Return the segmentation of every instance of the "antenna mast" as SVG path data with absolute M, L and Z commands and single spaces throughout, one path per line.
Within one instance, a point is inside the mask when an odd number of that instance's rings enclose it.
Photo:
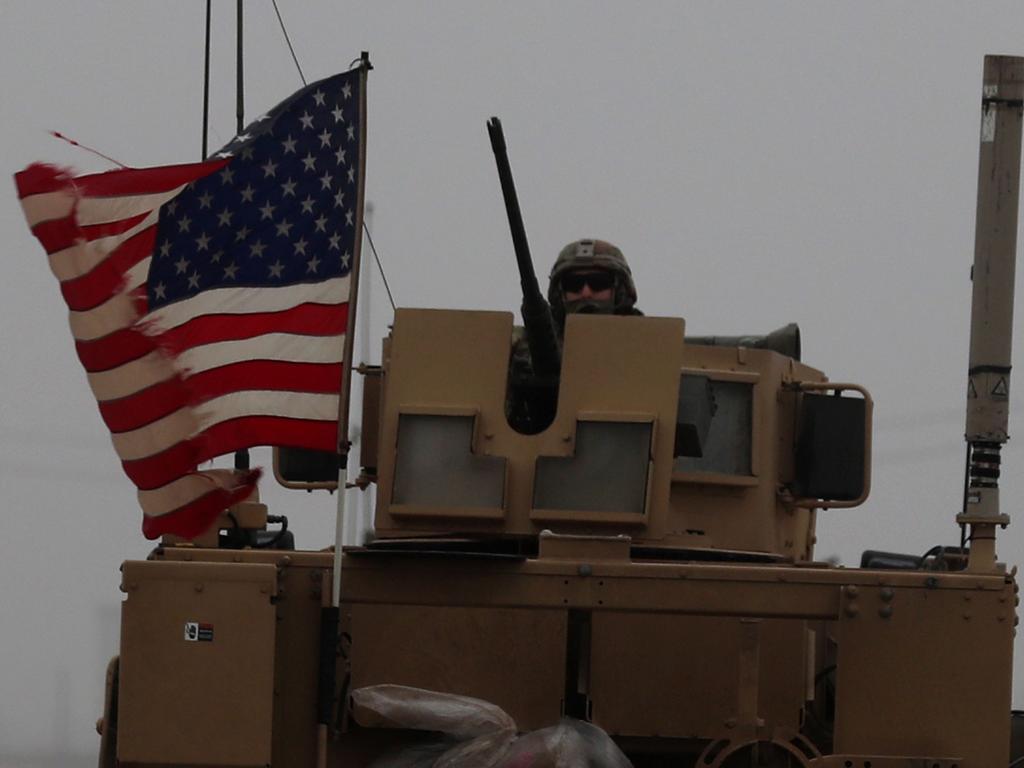
M 208 130 L 209 108 L 210 64 L 211 12 L 212 0 L 207 0 L 206 6 L 205 29 L 204 83 L 203 100 L 202 145 L 201 160 L 205 160 L 208 155 Z
M 968 446 L 967 486 L 962 513 L 957 518 L 958 524 L 970 526 L 969 572 L 990 572 L 996 568 L 995 529 L 1009 524 L 1009 516 L 999 512 L 1000 447 L 1008 440 L 1008 418 L 1015 262 L 1018 219 L 1022 126 L 1024 107 L 1024 57 L 986 56 L 984 62 L 975 249 L 972 271 L 972 305 L 965 436 Z
M 236 40 L 237 44 L 236 63 L 236 135 L 241 134 L 244 128 L 243 73 L 243 0 L 237 0 L 237 29 Z M 236 451 L 234 455 L 234 467 L 239 470 L 246 470 L 250 468 L 250 455 L 248 449 L 244 448 Z

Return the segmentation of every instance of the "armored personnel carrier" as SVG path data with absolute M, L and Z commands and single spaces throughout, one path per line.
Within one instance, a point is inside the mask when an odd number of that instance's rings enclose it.
M 524 391 L 545 423 L 511 424 L 508 415 L 511 313 L 400 308 L 383 346 L 382 366 L 360 368 L 365 375 L 360 484 L 376 494 L 375 536 L 367 545 L 338 552 L 286 550 L 266 532 L 266 507 L 250 500 L 192 543 L 166 538 L 148 560 L 123 563 L 121 649 L 108 671 L 100 766 L 624 765 L 649 766 L 799 766 L 811 768 L 998 768 L 1011 764 L 1011 671 L 1017 585 L 996 557 L 995 532 L 1009 520 L 998 508 L 999 449 L 1006 438 L 1013 275 L 1018 204 L 1024 59 L 990 56 L 985 61 L 967 427 L 969 456 L 960 546 L 935 548 L 923 557 L 870 551 L 859 568 L 842 568 L 814 559 L 818 510 L 861 504 L 869 494 L 872 398 L 861 386 L 837 382 L 801 360 L 795 327 L 765 337 L 687 338 L 683 318 L 571 314 L 561 335 L 553 329 L 534 280 L 499 124 L 490 127 L 526 292 L 523 311 L 536 377 Z M 557 751 L 515 751 L 516 736 L 560 723 L 588 722 L 615 743 L 601 757 L 551 758 Z M 300 488 L 331 484 L 314 467 L 318 457 L 281 451 L 277 464 L 281 479 Z

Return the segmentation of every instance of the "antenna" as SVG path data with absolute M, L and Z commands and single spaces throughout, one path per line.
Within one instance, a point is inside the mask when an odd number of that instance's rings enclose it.
M 1008 524 L 1010 518 L 999 511 L 1000 448 L 1007 440 L 1014 284 L 1020 177 L 1022 122 L 1024 110 L 1024 57 L 985 56 L 984 67 L 974 261 L 971 274 L 973 282 L 965 438 L 968 445 L 967 485 L 962 513 L 956 517 L 960 526 L 970 526 L 970 552 L 967 569 L 976 572 L 990 572 L 996 567 L 995 530 Z
M 243 64 L 243 0 L 237 0 L 237 28 L 236 41 L 237 45 L 236 60 L 236 133 L 241 133 L 244 128 L 244 87 Z
M 237 0 L 236 12 L 237 18 L 237 29 L 236 40 L 237 44 L 236 59 L 236 134 L 241 134 L 244 129 L 243 68 L 243 0 Z M 234 452 L 234 465 L 236 470 L 248 470 L 250 466 L 250 455 L 248 449 L 244 448 Z
M 209 110 L 210 64 L 211 48 L 210 44 L 211 34 L 211 12 L 212 0 L 206 0 L 205 35 L 204 78 L 203 103 L 202 142 L 201 160 L 205 160 L 208 156 L 208 132 Z

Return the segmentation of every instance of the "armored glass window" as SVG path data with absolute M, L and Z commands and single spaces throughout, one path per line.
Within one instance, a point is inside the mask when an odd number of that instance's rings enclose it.
M 674 459 L 673 472 L 706 472 L 748 476 L 752 474 L 751 461 L 753 397 L 753 384 L 745 382 L 712 380 L 711 385 L 715 407 L 704 443 L 702 457 L 680 456 Z M 688 378 L 685 373 L 681 378 Z
M 577 424 L 574 455 L 569 457 L 537 457 L 533 504 L 535 509 L 626 513 L 642 515 L 645 510 L 648 471 L 650 459 L 652 424 L 648 422 L 616 422 L 582 421 Z
M 505 458 L 475 455 L 471 452 L 474 421 L 472 416 L 403 414 L 399 416 L 397 451 L 392 499 L 392 504 L 437 507 L 502 509 L 504 500 Z

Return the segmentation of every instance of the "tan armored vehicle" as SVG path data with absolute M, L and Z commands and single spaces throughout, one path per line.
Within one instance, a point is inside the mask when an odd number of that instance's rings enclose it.
M 526 294 L 524 316 L 533 364 L 529 424 L 509 423 L 511 313 L 399 309 L 377 368 L 366 366 L 361 483 L 376 493 L 375 538 L 365 546 L 345 550 L 338 572 L 333 552 L 229 546 L 239 540 L 213 530 L 190 545 L 166 539 L 146 562 L 124 562 L 121 649 L 109 670 L 100 766 L 626 765 L 647 766 L 793 766 L 827 768 L 1004 768 L 1011 759 L 1011 669 L 1017 586 L 996 556 L 995 532 L 1009 521 L 998 509 L 999 448 L 1006 439 L 1013 273 L 1018 202 L 1024 59 L 988 56 L 985 63 L 967 431 L 970 456 L 959 547 L 936 548 L 923 557 L 870 551 L 859 568 L 839 568 L 814 559 L 818 510 L 858 505 L 869 495 L 872 401 L 863 387 L 834 381 L 801 361 L 795 327 L 766 337 L 687 339 L 681 318 L 573 314 L 558 339 L 533 279 L 499 123 L 490 124 Z M 284 479 L 318 485 L 307 456 L 281 452 L 278 468 Z M 264 529 L 267 508 L 252 501 L 233 510 L 233 525 Z M 542 750 L 522 747 L 526 733 L 543 729 Z M 567 734 L 601 749 L 566 752 Z

